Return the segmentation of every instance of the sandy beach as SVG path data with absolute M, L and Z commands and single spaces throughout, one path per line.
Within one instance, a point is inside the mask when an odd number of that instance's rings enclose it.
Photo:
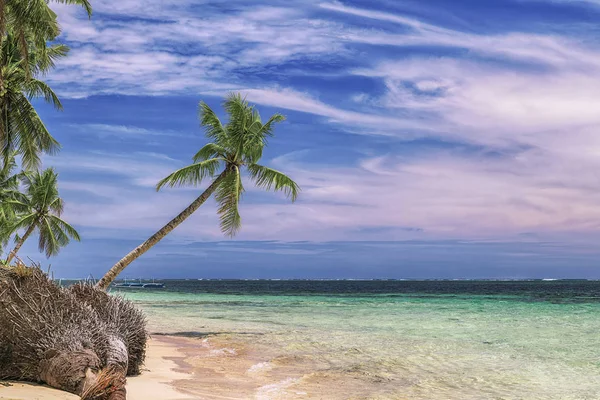
M 600 380 L 598 372 L 600 313 L 597 282 L 392 282 L 309 282 L 305 283 L 241 282 L 171 282 L 171 291 L 126 293 L 147 314 L 151 336 L 141 376 L 128 379 L 128 400 L 189 400 L 290 400 L 313 399 L 342 400 L 445 400 L 484 399 L 561 400 L 600 399 Z M 0 385 L 0 399 L 69 400 L 78 397 L 40 386 L 15 383 L 8 387 Z M 336 288 L 341 295 L 306 294 L 302 284 L 313 286 L 323 285 L 325 294 Z M 391 293 L 410 293 L 402 296 L 377 294 L 375 290 L 385 284 Z M 236 294 L 222 293 L 228 288 Z M 353 290 L 349 296 L 345 288 Z
M 294 388 L 307 374 L 307 366 L 301 366 L 299 360 L 269 360 L 266 348 L 253 346 L 232 336 L 226 334 L 197 337 L 154 335 L 149 342 L 146 362 L 141 376 L 128 378 L 127 389 L 127 398 L 131 400 L 173 400 L 196 399 L 203 400 L 290 399 L 325 398 L 321 396 L 324 388 L 332 388 L 329 384 L 312 387 L 310 397 L 306 391 Z M 8 386 L 0 386 L 0 400 L 75 400 L 80 397 L 41 385 L 18 382 L 8 382 Z M 334 392 L 329 391 L 327 398 L 334 399 L 365 398 L 367 397 L 352 397 L 349 393 L 360 393 L 360 389 L 351 385 L 347 389 L 337 388 Z
M 141 376 L 128 378 L 127 387 L 127 398 L 131 400 L 174 400 L 195 399 L 208 400 L 281 399 L 301 399 L 308 398 L 306 392 L 294 390 L 293 386 L 305 373 L 302 368 L 279 368 L 275 371 L 265 358 L 266 352 L 264 348 L 255 348 L 226 334 L 194 337 L 161 335 L 157 333 L 149 342 L 146 361 Z M 0 400 L 77 400 L 77 396 L 48 387 L 34 384 L 19 382 L 5 382 L 0 388 Z
M 182 371 L 181 367 L 173 360 L 178 359 L 183 359 L 185 355 L 179 351 L 176 343 L 165 337 L 158 336 L 152 338 L 149 342 L 146 362 L 142 375 L 128 379 L 127 389 L 128 399 L 137 400 L 172 400 L 189 399 L 193 397 L 175 389 L 172 383 L 176 381 L 188 379 L 190 375 Z M 9 382 L 8 386 L 0 385 L 0 399 L 5 400 L 76 400 L 80 397 L 44 386 L 18 382 Z

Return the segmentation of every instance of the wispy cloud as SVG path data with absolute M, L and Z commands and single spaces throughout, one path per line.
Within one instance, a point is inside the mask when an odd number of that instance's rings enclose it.
M 184 137 L 191 136 L 178 131 L 168 130 L 160 130 L 148 129 L 130 125 L 122 125 L 100 124 L 86 123 L 88 124 L 68 124 L 67 126 L 74 128 L 82 132 L 94 134 L 102 137 L 106 136 L 125 137 L 156 136 L 175 136 Z
M 73 54 L 50 79 L 68 97 L 108 94 L 220 96 L 228 90 L 240 90 L 258 105 L 319 116 L 305 123 L 313 131 L 333 123 L 343 132 L 377 135 L 386 138 L 335 139 L 367 150 L 354 152 L 351 159 L 321 165 L 311 162 L 323 155 L 335 160 L 335 143 L 307 144 L 302 157 L 277 156 L 272 162 L 298 180 L 304 189 L 301 201 L 293 207 L 276 197 L 269 201 L 248 196 L 242 207 L 244 221 L 243 239 L 330 240 L 437 238 L 513 238 L 525 232 L 547 235 L 595 235 L 600 229 L 600 214 L 597 207 L 600 182 L 600 113 L 600 49 L 585 26 L 496 30 L 450 28 L 439 21 L 435 22 L 373 8 L 366 9 L 339 2 L 280 2 L 258 5 L 202 3 L 202 14 L 189 2 L 143 2 L 126 0 L 116 5 L 100 0 L 97 16 L 88 24 L 76 9 L 59 9 L 67 40 L 74 46 Z M 77 204 L 70 212 L 78 224 L 103 230 L 112 227 L 146 232 L 161 223 L 193 198 L 189 190 L 171 191 L 150 197 L 154 183 L 181 164 L 159 150 L 152 154 L 96 154 L 93 158 L 72 154 L 57 162 L 62 169 L 71 166 L 127 181 L 131 185 L 119 193 L 120 183 L 103 182 L 100 190 L 73 179 L 67 188 L 106 197 Z M 220 238 L 212 203 L 177 232 L 180 237 Z M 85 127 L 101 135 L 168 136 L 177 132 L 137 128 L 133 125 L 94 124 Z M 444 144 L 436 147 L 409 142 L 414 139 Z M 286 149 L 297 155 L 300 148 Z

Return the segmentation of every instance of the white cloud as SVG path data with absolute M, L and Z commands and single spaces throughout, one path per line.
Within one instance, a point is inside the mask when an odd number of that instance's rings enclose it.
M 90 25 L 60 11 L 68 40 L 83 43 L 51 79 L 66 94 L 83 96 L 95 93 L 115 93 L 157 95 L 180 93 L 221 94 L 230 89 L 242 89 L 251 102 L 318 115 L 362 133 L 384 134 L 407 138 L 407 133 L 481 146 L 468 152 L 442 151 L 413 154 L 409 157 L 379 154 L 347 168 L 306 166 L 288 157 L 285 170 L 305 188 L 299 203 L 292 206 L 275 197 L 272 204 L 243 203 L 243 239 L 336 240 L 368 238 L 399 239 L 419 237 L 489 237 L 514 236 L 524 232 L 592 234 L 600 229 L 599 193 L 600 179 L 600 51 L 597 46 L 567 35 L 512 32 L 489 34 L 456 31 L 403 16 L 350 7 L 340 3 L 323 3 L 320 8 L 331 12 L 401 25 L 400 30 L 365 29 L 339 22 L 319 20 L 303 8 L 265 7 L 194 17 L 183 12 L 183 6 L 170 2 L 159 5 L 149 2 L 146 9 L 136 11 L 129 0 L 108 12 L 123 15 L 160 16 L 169 22 L 128 21 L 124 22 L 93 20 Z M 61 167 L 74 167 L 125 177 L 133 184 L 106 205 L 93 202 L 74 205 L 70 212 L 76 223 L 95 228 L 116 227 L 149 230 L 158 227 L 193 199 L 189 191 L 182 190 L 149 196 L 155 183 L 178 164 L 154 155 L 153 160 L 106 155 L 96 158 L 66 156 Z M 234 73 L 240 67 L 252 72 L 291 60 L 314 57 L 321 61 L 350 54 L 356 43 L 410 48 L 414 46 L 468 50 L 447 57 L 415 55 L 369 57 L 350 73 L 371 78 L 385 87 L 383 95 L 361 94 L 354 97 L 354 111 L 320 100 L 318 89 L 307 90 L 247 83 Z M 220 238 L 214 206 L 209 205 L 177 232 L 181 236 Z M 94 127 L 109 132 L 128 134 L 152 134 L 129 127 Z M 365 234 L 361 229 L 398 228 L 392 232 Z M 79 191 L 98 190 L 80 181 Z M 117 184 L 98 193 L 116 193 Z M 178 53 L 184 47 L 194 55 Z M 68 190 L 78 190 L 75 181 Z M 423 229 L 415 232 L 401 227 Z M 118 43 L 119 36 L 130 39 Z
M 64 32 L 62 37 L 75 46 L 70 57 L 51 75 L 50 80 L 64 96 L 78 97 L 101 93 L 142 94 L 158 94 L 193 93 L 199 90 L 236 88 L 231 82 L 232 71 L 238 68 L 253 68 L 300 58 L 324 57 L 345 51 L 340 42 L 331 40 L 330 33 L 340 27 L 331 22 L 305 18 L 302 11 L 291 8 L 260 6 L 224 13 L 207 8 L 210 12 L 197 14 L 191 10 L 193 4 L 185 3 L 175 6 L 170 2 L 152 3 L 148 10 L 138 9 L 130 1 L 119 7 L 107 7 L 102 1 L 98 7 L 98 12 L 107 12 L 123 19 L 111 19 L 100 16 L 86 22 L 78 9 L 55 4 Z M 149 19 L 130 19 L 139 16 Z
M 59 171 L 64 170 L 72 172 L 99 173 L 107 177 L 121 176 L 129 179 L 129 184 L 136 186 L 148 188 L 154 188 L 158 181 L 174 171 L 176 168 L 181 166 L 179 161 L 162 154 L 147 152 L 141 152 L 125 154 L 119 154 L 99 152 L 89 152 L 81 154 L 72 154 L 64 153 L 59 157 L 54 157 L 49 160 L 49 165 L 56 167 Z M 119 187 L 124 184 L 121 182 L 117 182 L 114 187 Z M 84 187 L 88 187 L 88 182 L 84 182 Z
M 71 55 L 49 79 L 62 95 L 76 97 L 106 93 L 159 95 L 213 93 L 244 89 L 255 102 L 321 115 L 348 125 L 385 125 L 398 127 L 392 134 L 406 135 L 401 129 L 445 130 L 428 114 L 432 104 L 420 100 L 402 87 L 401 80 L 410 80 L 422 91 L 460 89 L 453 101 L 480 105 L 473 115 L 456 115 L 456 119 L 485 119 L 491 96 L 486 97 L 486 93 L 530 90 L 520 102 L 493 103 L 494 110 L 527 125 L 530 107 L 538 115 L 546 110 L 548 126 L 555 118 L 567 118 L 577 109 L 589 114 L 594 107 L 583 107 L 578 101 L 587 102 L 594 92 L 590 87 L 583 96 L 578 88 L 585 88 L 600 68 L 600 49 L 584 44 L 581 40 L 555 34 L 539 34 L 512 32 L 491 35 L 462 32 L 426 23 L 410 17 L 346 6 L 342 3 L 321 3 L 314 9 L 309 2 L 302 7 L 280 6 L 233 7 L 233 11 L 221 12 L 212 4 L 203 15 L 192 12 L 190 3 L 162 2 L 145 2 L 139 7 L 131 0 L 116 7 L 101 1 L 97 6 L 98 12 L 121 16 L 123 20 L 99 17 L 87 22 L 78 8 L 57 5 L 66 40 L 76 45 Z M 389 88 L 388 105 L 405 110 L 400 116 L 373 114 L 371 101 L 362 103 L 363 110 L 347 111 L 319 101 L 301 90 L 245 83 L 239 68 L 251 73 L 292 60 L 317 58 L 321 62 L 341 57 L 349 61 L 356 57 L 355 44 L 385 45 L 398 47 L 427 46 L 467 49 L 471 54 L 535 63 L 549 71 L 530 73 L 514 66 L 502 69 L 488 61 L 466 61 L 462 58 L 443 60 L 437 58 L 396 62 L 375 57 L 370 66 L 357 73 L 383 79 Z M 360 28 L 343 21 L 322 20 L 315 16 L 315 9 L 399 24 L 399 31 Z M 572 72 L 555 82 L 547 73 L 568 69 Z M 553 97 L 556 108 L 545 107 L 547 96 Z M 366 133 L 391 134 L 387 129 L 375 130 L 367 129 Z M 566 96 L 558 105 L 558 95 L 577 95 L 575 101 Z M 547 84 L 547 88 L 529 83 L 530 79 Z M 147 19 L 159 16 L 161 21 Z
M 465 157 L 446 150 L 407 157 L 382 156 L 367 158 L 353 167 L 321 167 L 295 162 L 294 158 L 280 157 L 273 164 L 294 178 L 303 188 L 300 201 L 292 205 L 280 195 L 270 193 L 267 204 L 264 199 L 257 203 L 244 199 L 241 206 L 244 228 L 238 239 L 257 240 L 384 240 L 460 238 L 516 238 L 522 232 L 536 232 L 540 235 L 556 235 L 567 232 L 575 234 L 595 234 L 600 227 L 599 192 L 600 179 L 585 160 L 570 160 L 547 164 L 546 153 L 532 148 L 515 156 L 491 157 L 483 153 Z M 97 184 L 70 180 L 60 184 L 67 200 L 67 219 L 85 228 L 116 229 L 131 237 L 151 234 L 190 203 L 201 191 L 176 189 L 155 193 L 146 178 L 155 173 L 159 175 L 175 167 L 175 163 L 156 157 L 146 163 L 140 156 L 134 161 L 125 161 L 123 156 L 107 155 L 102 157 L 104 165 L 98 165 L 98 159 L 67 157 L 65 162 L 72 168 L 92 170 L 126 178 L 131 184 L 121 182 Z M 173 240 L 204 239 L 216 240 L 222 237 L 218 227 L 215 204 L 212 200 L 172 234 Z M 75 191 L 94 195 L 83 200 L 69 201 Z M 380 232 L 375 228 L 387 228 Z
M 580 67 L 590 66 L 595 67 L 600 65 L 600 55 L 597 46 L 594 50 L 585 46 L 580 39 L 565 37 L 552 34 L 540 34 L 513 32 L 498 34 L 479 34 L 469 33 L 448 29 L 425 23 L 413 18 L 409 18 L 387 13 L 356 8 L 345 6 L 340 3 L 324 3 L 322 7 L 343 13 L 384 21 L 389 21 L 412 28 L 409 33 L 398 33 L 383 31 L 350 31 L 344 36 L 347 41 L 377 45 L 400 46 L 434 46 L 466 49 L 482 55 L 491 55 L 523 61 L 533 61 L 547 65 L 555 66 L 576 65 Z
M 69 124 L 68 126 L 75 128 L 83 132 L 90 133 L 100 136 L 130 137 L 143 136 L 189 136 L 183 133 L 170 130 L 157 130 L 147 129 L 135 126 L 123 125 L 97 124 L 90 123 L 88 124 Z
M 334 107 L 318 100 L 305 93 L 295 91 L 287 88 L 282 89 L 247 89 L 241 90 L 242 94 L 247 96 L 247 99 L 251 102 L 274 107 L 304 112 L 329 118 L 331 121 L 349 125 L 354 124 L 376 127 L 379 130 L 373 131 L 366 129 L 362 132 L 367 134 L 372 133 L 381 134 L 386 131 L 381 126 L 390 126 L 391 128 L 387 134 L 396 134 L 401 133 L 403 129 L 421 129 L 432 130 L 437 127 L 431 125 L 427 125 L 410 119 L 390 117 L 385 115 L 380 115 L 350 111 Z

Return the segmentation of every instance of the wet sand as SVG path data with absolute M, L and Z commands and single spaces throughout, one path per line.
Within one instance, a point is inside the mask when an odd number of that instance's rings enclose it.
M 129 400 L 183 400 L 187 399 L 210 400 L 272 400 L 321 399 L 334 400 L 349 399 L 398 399 L 398 396 L 374 396 L 371 388 L 364 386 L 364 380 L 347 371 L 340 374 L 326 370 L 326 366 L 317 361 L 299 356 L 282 356 L 267 346 L 255 344 L 251 338 L 225 334 L 192 337 L 182 336 L 154 335 L 149 343 L 146 363 L 139 377 L 128 378 L 127 390 Z M 15 382 L 11 382 L 9 386 L 0 386 L 0 400 L 77 400 L 77 396 L 39 385 Z
M 253 342 L 252 337 L 244 337 L 237 335 L 222 334 L 196 338 L 165 336 L 161 340 L 178 349 L 180 356 L 167 358 L 177 364 L 177 371 L 188 374 L 186 378 L 174 381 L 173 386 L 179 391 L 195 399 L 210 400 L 245 400 L 249 399 L 262 400 L 289 400 L 312 399 L 343 400 L 376 399 L 390 399 L 399 400 L 405 398 L 398 395 L 396 382 L 383 380 L 379 377 L 366 377 L 362 374 L 349 371 L 337 371 L 325 362 L 321 362 L 312 357 L 282 355 L 280 350 Z M 372 385 L 365 385 L 365 379 L 369 380 L 373 378 L 379 390 L 374 391 Z

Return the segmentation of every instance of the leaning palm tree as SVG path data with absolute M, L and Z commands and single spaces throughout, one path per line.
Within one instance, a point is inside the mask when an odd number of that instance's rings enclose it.
M 230 94 L 224 103 L 224 107 L 229 116 L 228 124 L 223 125 L 213 110 L 204 102 L 200 102 L 200 114 L 201 124 L 205 129 L 207 137 L 213 141 L 201 148 L 193 158 L 194 163 L 172 173 L 157 184 L 157 191 L 166 186 L 172 187 L 189 185 L 198 186 L 207 178 L 213 178 L 212 182 L 199 197 L 178 215 L 147 240 L 133 250 L 112 267 L 96 285 L 105 290 L 128 265 L 151 248 L 189 217 L 214 194 L 216 199 L 223 233 L 231 237 L 237 233 L 241 226 L 241 219 L 238 208 L 239 202 L 244 189 L 242 182 L 242 170 L 246 169 L 250 177 L 258 187 L 268 190 L 282 191 L 294 202 L 300 190 L 298 185 L 290 178 L 278 171 L 258 164 L 269 137 L 273 136 L 274 125 L 286 119 L 281 115 L 276 113 L 264 125 L 257 110 L 238 94 Z
M 39 250 L 49 257 L 57 254 L 61 248 L 69 244 L 71 238 L 77 241 L 81 240 L 79 234 L 72 226 L 60 218 L 63 211 L 63 202 L 59 195 L 57 184 L 57 173 L 51 167 L 42 172 L 24 173 L 22 179 L 25 186 L 25 195 L 18 199 L 9 202 L 19 214 L 9 230 L 13 233 L 24 229 L 24 233 L 19 239 L 15 247 L 9 255 L 6 264 L 10 263 L 27 239 L 37 230 L 39 234 Z

